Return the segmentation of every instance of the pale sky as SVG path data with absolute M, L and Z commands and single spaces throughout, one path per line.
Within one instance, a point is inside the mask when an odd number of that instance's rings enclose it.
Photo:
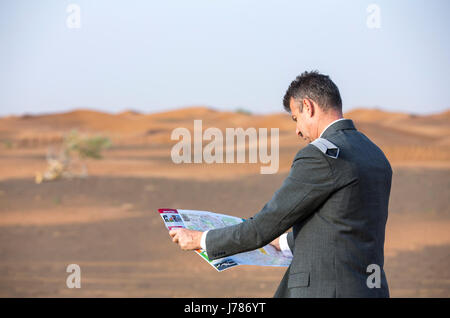
M 11 114 L 62 112 L 78 108 L 86 108 L 114 113 L 128 109 L 149 113 L 189 106 L 205 106 L 225 110 L 246 109 L 256 113 L 283 112 L 282 98 L 290 82 L 303 71 L 316 69 L 331 76 L 340 89 L 345 111 L 358 107 L 377 107 L 385 110 L 424 114 L 443 111 L 450 108 L 450 0 L 347 1 L 179 0 L 161 1 L 65 0 L 1 0 L 0 8 L 0 116 Z M 67 7 L 73 3 L 80 8 L 80 28 L 69 28 Z M 368 5 L 375 3 L 380 11 L 379 28 L 369 28 L 367 22 L 373 11 L 367 12 Z

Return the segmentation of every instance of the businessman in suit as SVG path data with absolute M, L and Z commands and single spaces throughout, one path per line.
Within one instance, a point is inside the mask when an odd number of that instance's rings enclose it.
M 203 232 L 184 229 L 169 231 L 173 241 L 186 250 L 201 248 L 206 249 L 209 259 L 216 259 L 259 248 L 270 243 L 286 253 L 292 253 L 293 258 L 276 292 L 274 297 L 389 297 L 389 291 L 384 269 L 384 242 L 392 175 L 391 166 L 382 151 L 362 133 L 357 130 L 351 120 L 343 118 L 341 97 L 338 88 L 328 76 L 312 71 L 301 74 L 290 85 L 284 97 L 283 104 L 296 123 L 296 134 L 310 143 L 299 151 L 295 156 L 288 176 L 269 202 L 255 215 L 241 224 Z

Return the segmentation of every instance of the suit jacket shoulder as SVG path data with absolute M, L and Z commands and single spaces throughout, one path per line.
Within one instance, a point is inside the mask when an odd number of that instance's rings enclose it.
M 293 160 L 288 178 L 292 178 L 304 183 L 315 183 L 327 180 L 327 182 L 334 181 L 334 177 L 332 167 L 326 154 L 325 154 L 317 147 L 311 143 L 298 151 Z

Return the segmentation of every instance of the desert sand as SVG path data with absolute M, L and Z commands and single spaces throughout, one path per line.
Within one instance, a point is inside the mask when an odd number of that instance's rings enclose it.
M 272 297 L 286 268 L 242 266 L 218 273 L 192 252 L 184 252 L 172 243 L 157 212 L 158 207 L 206 210 L 249 218 L 259 211 L 281 184 L 297 151 L 306 145 L 295 134 L 295 126 L 288 114 L 254 115 L 219 111 L 205 107 L 192 107 L 162 113 L 146 114 L 130 111 L 114 114 L 82 109 L 58 114 L 11 116 L 0 118 L 0 297 Z M 356 127 L 370 138 L 383 150 L 393 166 L 394 173 L 385 246 L 385 268 L 392 297 L 450 297 L 450 111 L 438 114 L 422 116 L 368 109 L 357 109 L 344 115 L 354 120 Z M 259 173 L 261 164 L 173 164 L 169 153 L 175 142 L 169 138 L 174 128 L 185 127 L 192 130 L 194 119 L 202 119 L 204 128 L 216 127 L 224 131 L 226 127 L 280 128 L 280 167 L 278 173 L 265 175 Z M 88 177 L 64 179 L 35 184 L 35 173 L 45 171 L 47 150 L 60 144 L 65 134 L 72 129 L 89 134 L 101 134 L 111 138 L 113 146 L 105 151 L 101 160 L 87 159 Z M 66 266 L 73 263 L 80 264 L 81 272 L 81 289 L 69 289 L 66 285 Z

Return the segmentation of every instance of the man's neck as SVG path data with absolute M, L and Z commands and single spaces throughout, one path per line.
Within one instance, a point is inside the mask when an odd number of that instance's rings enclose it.
M 321 121 L 320 119 L 317 131 L 317 138 L 319 138 L 323 133 L 331 124 L 337 120 L 342 119 L 344 119 L 342 113 L 334 113 L 324 117 Z

